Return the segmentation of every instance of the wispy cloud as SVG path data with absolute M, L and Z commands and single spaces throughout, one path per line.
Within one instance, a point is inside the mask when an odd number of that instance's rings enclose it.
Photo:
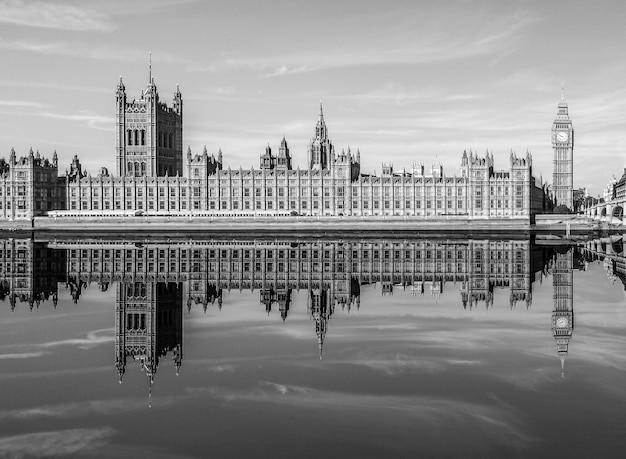
M 36 115 L 51 118 L 72 121 L 85 122 L 90 128 L 108 131 L 114 131 L 114 118 L 100 115 L 94 113 L 89 110 L 83 110 L 76 114 L 65 114 L 49 112 L 41 112 L 34 114 Z
M 115 29 L 114 24 L 103 14 L 85 7 L 85 3 L 80 3 L 81 7 L 73 5 L 56 2 L 13 0 L 0 0 L 0 22 L 15 25 L 76 31 L 89 31 L 108 32 Z
M 23 353 L 16 353 L 0 354 L 0 360 L 26 359 L 31 358 L 35 358 L 40 357 L 47 354 L 44 352 L 27 352 Z
M 519 419 L 519 413 L 510 407 L 495 401 L 484 404 L 475 404 L 462 401 L 425 396 L 398 396 L 346 393 L 321 390 L 309 387 L 266 381 L 249 391 L 221 388 L 199 388 L 190 392 L 206 393 L 229 402 L 244 402 L 271 403 L 310 410 L 323 410 L 327 415 L 334 410 L 344 415 L 350 411 L 352 416 L 375 417 L 378 424 L 392 426 L 396 433 L 401 435 L 397 421 L 400 415 L 409 419 L 403 429 L 414 438 L 417 433 L 425 438 L 438 437 L 451 426 L 459 425 L 458 431 L 468 439 L 482 438 L 484 442 L 502 444 L 522 449 L 534 443 L 535 439 L 526 431 Z M 447 429 L 441 430 L 441 425 L 446 425 Z
M 79 41 L 44 41 L 33 38 L 9 40 L 0 38 L 0 49 L 22 52 L 31 52 L 45 55 L 85 59 L 118 61 L 131 62 L 143 61 L 147 63 L 148 57 L 148 50 L 144 49 L 139 49 L 129 46 L 109 44 L 96 44 Z M 184 65 L 188 62 L 170 53 L 160 52 L 158 55 L 159 62 L 163 64 L 180 65 Z
M 530 25 L 538 19 L 521 11 L 490 19 L 490 27 L 477 30 L 473 29 L 458 30 L 456 34 L 433 33 L 429 29 L 416 31 L 412 36 L 404 37 L 403 42 L 409 42 L 409 46 L 381 47 L 378 42 L 390 43 L 390 38 L 373 40 L 369 43 L 358 43 L 358 46 L 348 44 L 344 45 L 310 47 L 308 51 L 299 50 L 282 54 L 247 57 L 239 57 L 227 56 L 208 64 L 194 62 L 187 65 L 187 70 L 214 72 L 245 68 L 259 72 L 262 77 L 267 78 L 324 70 L 360 66 L 422 64 L 451 61 L 476 57 L 500 55 L 504 49 L 509 52 L 516 47 L 517 40 Z M 379 31 L 380 35 L 393 32 Z
M 0 456 L 5 457 L 58 457 L 77 453 L 81 451 L 104 446 L 115 431 L 109 427 L 99 429 L 73 429 L 32 433 L 5 437 L 0 439 Z
M 37 343 L 26 345 L 20 345 L 6 346 L 6 348 L 19 349 L 24 348 L 28 352 L 42 352 L 39 350 L 62 346 L 75 346 L 81 349 L 91 349 L 96 346 L 104 343 L 108 343 L 114 341 L 114 330 L 108 328 L 106 329 L 94 330 L 87 333 L 87 335 L 83 338 L 72 338 L 54 341 L 49 341 L 41 343 Z
M 38 102 L 18 100 L 0 100 L 0 106 L 12 107 L 27 108 L 42 108 L 46 106 Z

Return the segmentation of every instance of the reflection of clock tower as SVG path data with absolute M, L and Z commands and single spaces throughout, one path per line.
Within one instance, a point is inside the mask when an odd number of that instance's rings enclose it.
M 556 200 L 556 205 L 564 205 L 571 209 L 573 208 L 573 155 L 574 133 L 571 121 L 568 114 L 568 105 L 562 92 L 561 100 L 558 105 L 558 112 L 552 127 L 552 144 L 554 153 L 553 166 L 553 189 Z
M 569 340 L 571 339 L 574 327 L 573 304 L 573 252 L 570 248 L 566 253 L 556 253 L 555 263 L 553 270 L 553 295 L 554 307 L 552 317 L 552 332 L 557 344 L 557 350 L 563 371 L 568 351 Z

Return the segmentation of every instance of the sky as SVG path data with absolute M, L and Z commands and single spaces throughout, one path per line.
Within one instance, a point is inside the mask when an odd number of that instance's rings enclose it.
M 93 175 L 103 166 L 115 171 L 115 88 L 122 75 L 129 98 L 139 97 L 147 82 L 149 55 L 160 98 L 170 104 L 178 83 L 184 99 L 184 148 L 200 153 L 205 145 L 211 154 L 222 148 L 225 168 L 257 167 L 268 142 L 276 151 L 284 134 L 289 144 L 295 167 L 306 168 L 306 153 L 322 101 L 330 136 L 336 150 L 361 150 L 361 172 L 380 172 L 382 163 L 392 162 L 395 170 L 410 169 L 412 164 L 443 163 L 447 175 L 458 173 L 462 151 L 493 152 L 496 170 L 509 168 L 509 152 L 532 152 L 534 176 L 552 182 L 552 152 L 550 132 L 563 86 L 575 132 L 574 184 L 597 196 L 613 176 L 621 177 L 626 160 L 626 27 L 626 4 L 620 1 L 372 1 L 232 1 L 166 0 L 54 1 L 0 0 L 0 157 L 7 157 L 13 146 L 18 156 L 27 154 L 31 147 L 46 157 L 58 152 L 60 173 L 67 169 L 75 154 Z

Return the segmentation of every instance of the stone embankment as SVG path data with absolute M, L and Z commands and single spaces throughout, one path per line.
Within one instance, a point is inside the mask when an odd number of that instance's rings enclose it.
M 39 230 L 64 231 L 113 231 L 128 232 L 141 231 L 151 232 L 174 231 L 206 231 L 215 232 L 220 231 L 243 232 L 247 231 L 262 232 L 353 231 L 388 231 L 413 232 L 418 231 L 431 232 L 444 231 L 448 232 L 461 231 L 505 232 L 522 231 L 528 232 L 531 227 L 527 220 L 470 220 L 466 218 L 442 217 L 437 218 L 369 217 L 264 217 L 260 218 L 246 217 L 206 217 L 202 218 L 129 216 L 114 218 L 65 218 L 35 217 L 33 229 Z
M 401 233 L 451 233 L 460 232 L 473 233 L 526 234 L 531 233 L 564 235 L 589 235 L 609 230 L 623 231 L 621 227 L 615 227 L 580 216 L 547 214 L 536 216 L 536 223 L 531 225 L 527 219 L 470 219 L 462 217 L 361 217 L 182 217 L 149 216 L 99 217 L 80 218 L 74 217 L 37 217 L 30 221 L 0 222 L 0 231 L 87 232 L 161 233 L 208 232 L 213 234 L 222 232 L 235 233 L 288 233 L 293 234 L 310 232 L 344 234 L 368 232 Z

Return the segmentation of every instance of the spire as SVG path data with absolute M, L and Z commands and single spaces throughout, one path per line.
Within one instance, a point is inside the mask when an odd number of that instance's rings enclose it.
M 318 335 L 318 341 L 319 355 L 319 359 L 320 361 L 323 360 L 323 337 L 320 333 L 320 335 Z
M 152 83 L 152 65 L 151 56 L 151 52 L 149 52 L 149 76 L 148 83 Z
M 319 118 L 320 122 L 323 122 L 324 120 L 323 116 L 323 112 L 322 101 L 320 101 L 320 109 Z
M 561 87 L 561 101 L 565 102 L 565 97 L 564 86 L 564 82 L 562 82 Z
M 119 80 L 119 82 L 117 88 L 117 92 L 119 96 L 125 92 L 125 87 L 122 78 L 121 74 Z

